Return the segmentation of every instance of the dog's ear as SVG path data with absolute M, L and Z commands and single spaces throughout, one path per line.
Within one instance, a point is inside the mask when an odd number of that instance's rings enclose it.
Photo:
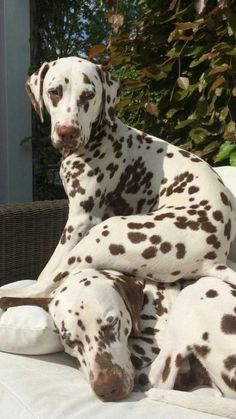
M 125 303 L 128 310 L 130 314 L 132 321 L 132 332 L 134 336 L 140 336 L 141 332 L 140 325 L 140 314 L 142 309 L 143 303 L 143 298 L 144 296 L 143 291 L 144 287 L 144 283 L 131 276 L 121 275 L 115 280 L 115 286 L 120 295 Z
M 34 108 L 40 117 L 41 122 L 45 121 L 44 120 L 43 115 L 43 84 L 45 76 L 49 68 L 49 65 L 46 61 L 39 69 L 28 78 L 25 85 L 26 89 L 31 101 Z
M 99 77 L 101 81 L 103 90 L 102 95 L 101 114 L 101 119 L 105 121 L 108 125 L 112 127 L 115 123 L 116 111 L 116 107 L 119 102 L 120 98 L 121 88 L 121 84 L 119 80 L 118 80 L 107 71 L 103 69 L 101 65 L 97 65 L 97 69 Z

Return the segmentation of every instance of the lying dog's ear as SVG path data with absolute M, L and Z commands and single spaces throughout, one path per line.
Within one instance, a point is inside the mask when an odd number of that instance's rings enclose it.
M 102 83 L 103 92 L 102 95 L 101 113 L 102 115 L 101 119 L 105 120 L 109 126 L 113 126 L 115 122 L 116 111 L 116 107 L 119 102 L 120 98 L 121 88 L 121 83 L 107 71 L 103 69 L 101 65 L 97 65 L 97 69 L 99 77 Z
M 134 336 L 140 336 L 141 332 L 140 325 L 140 314 L 142 309 L 143 303 L 143 298 L 144 296 L 143 291 L 144 287 L 144 283 L 140 281 L 133 277 L 124 275 L 120 275 L 115 281 L 115 286 L 117 290 L 121 296 L 126 305 L 129 312 L 131 316 L 132 322 L 132 332 Z
M 31 101 L 34 108 L 40 117 L 42 123 L 44 121 L 43 114 L 43 82 L 46 74 L 49 68 L 49 65 L 46 61 L 39 69 L 28 78 L 25 85 L 26 89 Z
M 48 307 L 50 303 L 52 300 L 52 298 L 42 297 L 1 297 L 0 300 L 0 308 L 5 310 L 12 307 L 28 305 L 41 307 L 42 308 L 46 311 L 48 311 Z

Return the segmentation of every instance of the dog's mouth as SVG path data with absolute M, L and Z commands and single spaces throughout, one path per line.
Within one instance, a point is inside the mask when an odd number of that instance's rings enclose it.
M 83 141 L 80 128 L 78 126 L 63 124 L 65 125 L 61 125 L 58 123 L 56 123 L 54 128 L 52 132 L 51 140 L 54 147 L 55 148 L 60 151 L 71 152 L 78 150 L 78 148 L 82 145 Z
M 56 140 L 52 137 L 52 143 L 55 149 L 59 150 L 60 151 L 64 150 L 67 152 L 73 152 L 78 150 L 82 142 L 81 142 L 79 138 L 64 139 L 60 139 L 60 138 Z

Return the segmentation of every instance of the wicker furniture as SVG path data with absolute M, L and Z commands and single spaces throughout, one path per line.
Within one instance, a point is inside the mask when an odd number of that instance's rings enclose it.
M 57 200 L 55 201 L 45 201 L 28 203 L 6 204 L 0 205 L 0 286 L 10 282 L 21 280 L 28 278 L 32 279 L 36 279 L 53 252 L 59 239 L 66 221 L 68 212 L 68 200 Z

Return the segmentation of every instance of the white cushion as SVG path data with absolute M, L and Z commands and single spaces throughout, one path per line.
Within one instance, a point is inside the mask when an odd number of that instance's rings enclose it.
M 152 419 L 219 419 L 220 415 L 213 415 L 148 399 L 143 392 L 134 392 L 128 397 L 122 401 L 104 403 L 95 396 L 90 386 L 76 366 L 76 360 L 63 353 L 33 357 L 3 353 L 0 353 L 0 415 L 2 419 L 111 419 L 141 419 L 145 418 Z M 212 396 L 212 405 L 216 401 Z
M 5 311 L 0 309 L 0 351 L 22 354 L 38 355 L 54 353 L 63 350 L 61 342 L 50 314 L 41 308 L 34 306 L 21 306 L 9 308 Z M 30 285 L 36 281 L 24 280 L 5 285 L 1 288 L 17 288 Z

